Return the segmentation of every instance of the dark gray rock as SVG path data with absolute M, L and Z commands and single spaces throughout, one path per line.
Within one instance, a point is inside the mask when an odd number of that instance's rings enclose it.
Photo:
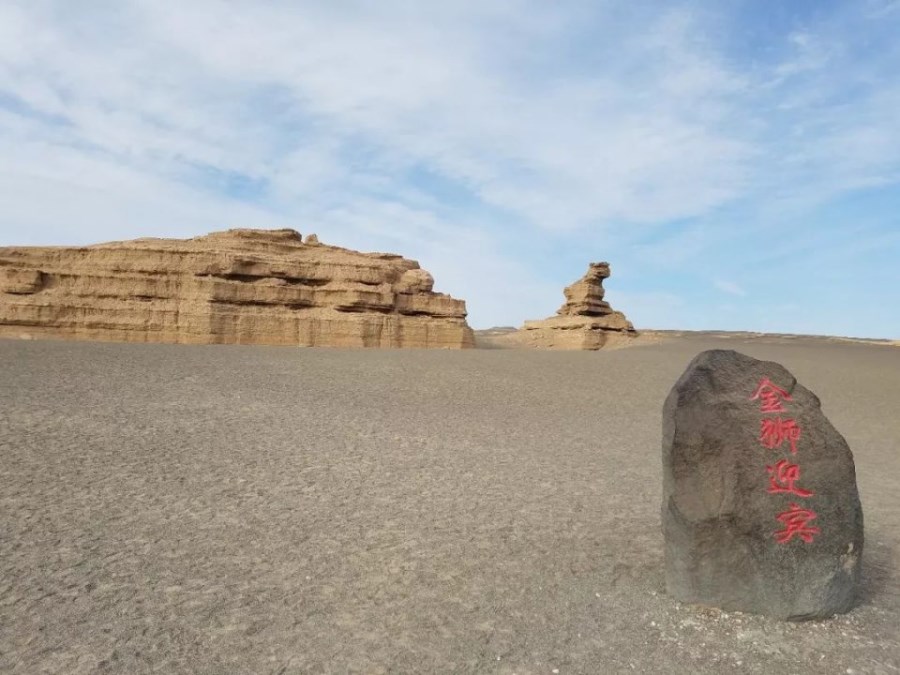
M 795 620 L 821 618 L 850 610 L 857 598 L 863 545 L 863 517 L 857 489 L 853 458 L 847 443 L 821 412 L 819 399 L 778 363 L 760 361 L 731 350 L 710 350 L 697 355 L 674 386 L 665 403 L 663 415 L 663 466 L 664 482 L 662 516 L 666 550 L 666 579 L 668 592 L 680 601 Z

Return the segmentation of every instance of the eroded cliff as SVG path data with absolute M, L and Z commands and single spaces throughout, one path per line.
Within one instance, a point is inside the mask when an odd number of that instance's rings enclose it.
M 463 301 L 433 291 L 433 278 L 415 262 L 393 254 L 363 253 L 319 243 L 313 235 L 305 243 L 295 230 L 249 230 L 239 229 L 188 239 L 142 239 L 80 247 L 0 247 L 0 337 L 55 337 L 136 342 L 265 344 L 306 346 L 468 348 L 474 344 Z
M 609 264 L 605 262 L 590 263 L 586 273 L 582 278 L 564 289 L 565 301 L 555 316 L 544 320 L 526 321 L 523 328 L 519 333 L 519 341 L 528 346 L 539 348 L 562 349 L 580 349 L 593 350 L 630 340 L 636 333 L 633 326 L 622 313 L 614 310 L 604 298 L 605 292 L 602 283 L 611 273 Z

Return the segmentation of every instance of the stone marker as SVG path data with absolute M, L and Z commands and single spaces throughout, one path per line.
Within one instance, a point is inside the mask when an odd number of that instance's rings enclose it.
M 846 442 L 821 412 L 819 399 L 778 363 L 760 361 L 731 350 L 710 350 L 697 355 L 670 392 L 663 410 L 663 514 L 667 591 L 680 601 L 795 620 L 822 618 L 850 610 L 857 596 L 863 540 L 863 517 L 856 484 L 853 456 Z

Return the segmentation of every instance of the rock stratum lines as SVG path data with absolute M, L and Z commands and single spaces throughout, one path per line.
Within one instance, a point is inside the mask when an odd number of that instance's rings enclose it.
M 608 262 L 595 262 L 590 264 L 586 273 L 582 278 L 564 289 L 565 301 L 555 316 L 544 320 L 526 321 L 522 332 L 524 344 L 532 347 L 556 349 L 577 349 L 594 350 L 627 340 L 636 335 L 633 325 L 622 313 L 614 310 L 604 298 L 603 280 L 612 275 Z
M 234 229 L 184 240 L 149 238 L 79 247 L 0 247 L 0 336 L 27 338 L 57 337 L 90 340 L 200 344 L 246 344 L 354 347 L 473 348 L 473 333 L 467 323 L 465 302 L 433 291 L 433 277 L 416 262 L 395 254 L 363 253 L 319 243 L 313 234 L 304 241 L 295 230 Z

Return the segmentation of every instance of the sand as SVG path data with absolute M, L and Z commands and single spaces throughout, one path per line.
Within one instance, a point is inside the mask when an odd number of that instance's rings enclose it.
M 590 353 L 505 350 L 391 351 L 0 341 L 0 672 L 9 673 L 608 673 L 897 673 L 900 662 L 900 348 L 853 343 L 679 336 L 632 349 Z M 853 613 L 823 622 L 794 624 L 676 604 L 664 591 L 660 526 L 660 413 L 666 393 L 691 358 L 702 349 L 725 346 L 783 363 L 822 399 L 824 410 L 854 449 L 866 524 L 863 597 Z

